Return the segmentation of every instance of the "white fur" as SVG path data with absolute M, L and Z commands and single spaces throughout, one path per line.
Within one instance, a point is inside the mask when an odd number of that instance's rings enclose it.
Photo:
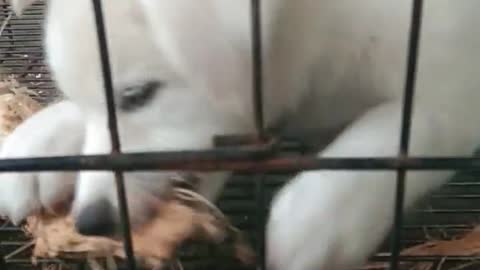
M 4 140 L 0 154 L 0 158 L 14 158 L 71 155 L 77 154 L 81 151 L 84 137 L 84 126 L 82 117 L 77 107 L 70 102 L 63 101 L 41 110 L 23 122 Z M 0 193 L 0 215 L 8 216 L 16 224 L 22 221 L 27 215 L 43 206 L 48 210 L 52 210 L 51 206 L 73 194 L 76 172 L 56 172 L 26 173 L 0 173 L 0 179 L 2 186 Z
M 401 101 L 404 84 L 409 21 L 412 1 L 380 0 L 264 0 L 265 107 L 267 125 L 280 127 L 280 132 L 297 137 L 317 148 L 319 157 L 395 156 L 398 150 Z M 253 132 L 250 72 L 251 43 L 249 33 L 248 1 L 228 0 L 118 0 L 104 2 L 114 83 L 117 91 L 133 83 L 154 79 L 164 81 L 166 85 L 147 106 L 135 112 L 118 112 L 123 151 L 206 149 L 212 147 L 211 137 L 216 134 Z M 267 230 L 268 265 L 275 270 L 349 269 L 363 263 L 382 240 L 392 223 L 395 172 L 385 171 L 313 171 L 298 174 L 275 197 Z M 480 18 L 475 11 L 480 5 L 476 0 L 453 1 L 436 0 L 426 2 L 412 132 L 411 154 L 423 156 L 469 156 L 480 141 L 480 127 L 476 119 L 480 111 L 479 60 L 480 37 L 475 34 Z M 91 0 L 50 0 L 46 34 L 48 60 L 59 87 L 85 112 L 87 132 L 83 153 L 106 153 L 111 149 L 106 126 L 105 105 Z M 117 205 L 111 173 L 80 173 L 74 208 L 74 214 L 103 198 Z M 127 189 L 134 222 L 142 219 L 145 195 L 163 191 L 167 173 L 127 173 Z M 408 174 L 406 207 L 445 182 L 451 172 L 413 172 Z M 220 173 L 214 184 L 206 179 L 202 187 L 213 201 L 223 186 L 224 174 Z M 17 202 L 28 201 L 28 197 L 20 197 Z

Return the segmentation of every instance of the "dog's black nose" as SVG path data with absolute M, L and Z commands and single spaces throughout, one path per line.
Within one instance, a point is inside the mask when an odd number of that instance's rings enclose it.
M 79 214 L 76 218 L 75 224 L 76 228 L 80 234 L 88 236 L 102 236 L 107 237 L 115 235 L 116 224 L 114 214 L 114 210 L 111 204 L 106 200 L 101 200 L 96 202 L 81 210 Z

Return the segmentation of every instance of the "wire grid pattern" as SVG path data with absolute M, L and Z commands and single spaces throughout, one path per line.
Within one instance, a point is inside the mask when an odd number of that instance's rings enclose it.
M 401 236 L 401 247 L 417 244 L 432 238 L 439 239 L 449 238 L 467 231 L 478 222 L 479 209 L 474 208 L 480 198 L 480 183 L 476 182 L 477 175 L 475 171 L 466 171 L 458 174 L 455 180 L 426 201 L 404 224 Z M 25 11 L 25 16 L 20 19 L 12 17 L 0 38 L 0 65 L 4 72 L 15 75 L 23 83 L 39 92 L 42 101 L 47 102 L 61 94 L 56 91 L 46 67 L 43 62 L 43 52 L 41 46 L 43 7 L 40 3 Z M 231 181 L 219 202 L 221 207 L 237 226 L 246 231 L 261 253 L 257 238 L 261 239 L 264 220 L 269 202 L 273 193 L 286 179 L 285 175 L 266 174 L 258 175 L 236 175 L 237 181 Z M 329 162 L 304 163 L 307 168 L 316 167 L 348 168 L 353 167 L 362 168 L 387 167 L 391 169 L 412 166 L 417 169 L 430 164 L 430 168 L 438 168 L 446 165 L 450 168 L 475 168 L 477 159 L 443 159 L 443 163 L 433 159 L 427 159 L 419 163 L 404 160 L 400 162 L 396 160 L 372 159 L 361 162 L 356 158 L 343 163 L 335 159 Z M 219 259 L 221 254 L 216 254 L 211 247 L 187 248 L 182 253 L 188 269 L 232 269 L 232 262 Z M 0 224 L 0 254 L 8 254 L 24 244 L 27 240 L 20 230 L 5 222 Z M 32 269 L 28 259 L 28 249 L 22 256 L 7 261 L 6 266 L 10 269 Z M 35 159 L 24 163 L 13 161 L 0 164 L 0 170 L 13 170 L 18 169 L 29 170 Z M 0 22 L 10 15 L 6 0 L 0 0 Z M 159 160 L 154 160 L 144 166 L 152 166 L 162 160 L 166 167 L 175 163 L 168 163 L 169 153 Z M 281 171 L 292 171 L 278 166 L 274 162 L 254 166 L 260 171 L 267 170 L 260 167 L 266 164 Z M 79 157 L 78 162 L 64 163 L 74 171 L 80 165 L 86 166 Z M 122 165 L 128 170 L 129 157 L 125 159 L 119 158 L 115 165 Z M 85 265 L 77 262 L 61 262 L 68 264 L 75 269 L 84 269 Z M 100 168 L 112 166 L 107 159 L 97 159 Z M 389 252 L 389 239 L 383 246 L 382 251 Z M 248 170 L 253 168 L 247 163 L 239 167 Z M 378 256 L 377 259 L 386 260 L 391 258 L 387 255 Z M 457 258 L 452 260 L 460 261 L 471 260 L 476 258 Z M 185 154 L 176 157 L 181 164 Z M 418 258 L 432 260 L 441 261 L 441 258 Z M 50 169 L 46 162 L 41 169 Z M 261 128 L 262 122 L 257 120 L 257 127 Z M 61 263 L 47 260 L 43 263 Z M 257 81 L 253 84 L 258 87 L 262 85 Z M 416 1 L 417 7 L 421 6 L 421 1 Z M 207 170 L 213 166 L 206 163 Z M 8 168 L 15 163 L 17 168 Z M 219 161 L 222 157 L 214 155 Z M 252 4 L 258 1 L 252 0 Z
M 26 11 L 26 16 L 20 19 L 12 15 L 8 21 L 0 37 L 0 61 L 1 71 L 7 74 L 15 76 L 17 80 L 24 84 L 31 89 L 35 89 L 38 95 L 34 97 L 43 102 L 49 102 L 53 99 L 57 98 L 61 94 L 55 88 L 48 70 L 43 61 L 44 57 L 44 53 L 42 47 L 42 28 L 40 22 L 43 18 L 43 7 L 38 4 Z M 6 0 L 0 1 L 0 24 L 6 21 L 11 14 Z

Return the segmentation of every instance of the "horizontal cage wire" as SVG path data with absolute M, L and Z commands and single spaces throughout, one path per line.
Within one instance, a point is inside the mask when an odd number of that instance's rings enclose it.
M 0 171 L 63 170 L 115 170 L 126 171 L 138 169 L 186 169 L 215 170 L 226 168 L 238 171 L 234 181 L 230 181 L 219 202 L 220 207 L 237 227 L 247 232 L 258 252 L 262 252 L 263 229 L 269 203 L 274 193 L 285 182 L 289 175 L 283 173 L 293 173 L 301 169 L 372 169 L 379 168 L 399 170 L 399 187 L 406 169 L 464 169 L 457 173 L 450 183 L 420 203 L 413 213 L 402 222 L 398 219 L 396 224 L 403 224 L 393 228 L 392 233 L 365 269 L 385 269 L 389 267 L 388 262 L 392 262 L 392 269 L 397 269 L 397 259 L 400 267 L 431 267 L 418 269 L 476 269 L 478 257 L 472 256 L 397 256 L 400 250 L 433 240 L 454 239 L 476 228 L 479 210 L 475 208 L 480 197 L 480 184 L 477 180 L 480 154 L 476 158 L 410 159 L 406 158 L 374 159 L 316 159 L 290 154 L 290 150 L 297 152 L 300 147 L 295 143 L 291 144 L 281 141 L 241 149 L 229 147 L 208 152 L 195 152 L 138 154 L 84 157 L 60 157 L 56 158 L 7 160 L 0 162 Z M 43 60 L 41 23 L 44 16 L 44 4 L 34 4 L 21 19 L 12 15 L 6 0 L 0 0 L 0 62 L 1 76 L 12 78 L 33 91 L 29 94 L 38 101 L 47 104 L 62 97 L 61 91 L 56 90 Z M 32 244 L 21 228 L 16 227 L 4 219 L 0 224 L 0 269 L 88 269 L 87 262 L 63 259 L 39 260 L 37 265 L 32 265 L 30 260 Z M 400 155 L 407 155 L 408 143 L 409 108 L 412 101 L 417 43 L 422 1 L 415 1 L 412 17 L 412 27 L 409 62 L 405 88 L 406 95 Z M 191 245 L 179 252 L 186 269 L 239 269 L 239 265 L 220 254 L 213 247 Z M 261 93 L 261 44 L 254 38 L 254 48 L 258 49 L 254 64 L 254 82 L 257 124 L 263 142 L 263 125 Z M 259 11 L 253 8 L 252 25 L 258 24 Z M 253 26 L 253 34 L 260 37 L 260 32 Z M 259 1 L 251 0 L 254 7 Z M 402 193 L 401 188 L 398 193 L 400 200 Z

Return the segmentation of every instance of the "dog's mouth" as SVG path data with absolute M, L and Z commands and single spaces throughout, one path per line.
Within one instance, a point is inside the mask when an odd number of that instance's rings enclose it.
M 191 199 L 182 200 L 189 196 L 196 196 L 197 200 L 203 199 L 203 204 L 206 204 L 207 199 L 203 198 L 199 193 L 200 177 L 194 173 L 188 172 L 171 172 L 166 178 L 169 184 L 166 188 L 159 192 L 146 193 L 142 192 L 137 195 L 133 195 L 132 198 L 140 198 L 143 202 L 142 207 L 133 207 L 134 212 L 130 211 L 129 215 L 135 217 L 130 219 L 131 227 L 134 228 L 140 227 L 158 217 L 159 213 L 159 208 L 161 209 L 161 204 L 167 204 L 173 200 L 180 201 L 188 204 L 190 200 L 194 202 L 196 201 Z M 121 223 L 121 220 L 117 219 L 117 223 Z M 184 194 L 189 194 L 185 198 Z M 121 232 L 117 231 L 117 236 Z
M 167 181 L 168 184 L 157 190 L 148 189 L 148 186 L 136 188 L 134 187 L 127 191 L 126 205 L 128 212 L 124 211 L 121 207 L 121 201 L 110 201 L 106 199 L 101 199 L 96 201 L 85 207 L 71 207 L 70 213 L 76 221 L 77 229 L 83 234 L 87 236 L 100 236 L 118 239 L 122 238 L 124 233 L 126 214 L 128 214 L 128 221 L 130 229 L 135 230 L 145 226 L 161 216 L 163 207 L 170 204 L 173 201 L 182 201 L 179 197 L 186 193 L 192 194 L 196 194 L 198 198 L 202 197 L 199 192 L 200 177 L 195 174 L 188 172 L 171 172 L 159 175 L 158 181 Z M 182 203 L 190 203 L 186 199 Z
M 171 182 L 171 186 L 173 189 L 177 188 L 181 188 L 197 192 L 199 187 L 200 181 L 200 177 L 194 173 L 190 172 L 177 172 L 173 174 L 172 175 L 169 179 Z

